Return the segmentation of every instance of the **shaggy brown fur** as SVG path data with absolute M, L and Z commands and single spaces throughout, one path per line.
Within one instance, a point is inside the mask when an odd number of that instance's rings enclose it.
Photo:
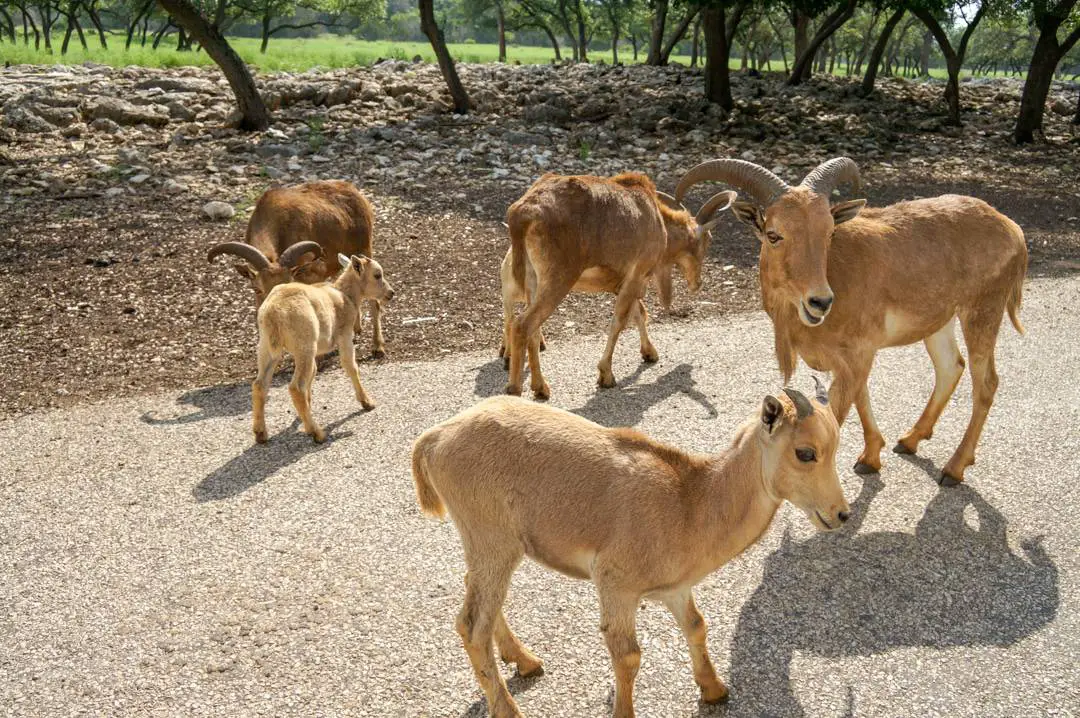
M 325 439 L 325 433 L 311 415 L 311 391 L 316 369 L 316 358 L 337 348 L 343 368 L 352 381 L 357 399 L 367 411 L 376 407 L 361 385 L 353 344 L 354 329 L 358 321 L 362 300 L 389 301 L 395 294 L 378 263 L 366 257 L 338 255 L 344 269 L 334 282 L 311 285 L 300 283 L 281 284 L 272 289 L 258 311 L 259 340 L 257 361 L 258 373 L 252 385 L 253 409 L 253 428 L 256 442 L 266 442 L 265 404 L 274 369 L 284 352 L 291 354 L 295 365 L 294 375 L 289 387 L 290 394 L 305 431 L 321 444 Z
M 913 428 L 900 439 L 895 451 L 914 454 L 920 441 L 931 438 L 935 424 L 959 380 L 965 364 L 956 341 L 954 326 L 958 318 L 967 346 L 973 381 L 974 408 L 966 434 L 941 474 L 943 485 L 962 481 L 965 468 L 975 463 L 975 449 L 999 381 L 993 361 L 997 335 L 1005 311 L 1018 331 L 1024 331 L 1018 316 L 1027 264 L 1027 251 L 1021 227 L 980 199 L 952 194 L 860 211 L 863 199 L 830 207 L 827 198 L 803 186 L 791 188 L 763 211 L 753 203 L 735 202 L 733 212 L 753 228 L 762 244 L 759 264 L 763 304 L 774 324 L 776 353 L 785 379 L 790 378 L 800 355 L 810 367 L 835 374 L 829 401 L 841 423 L 854 402 L 863 426 L 865 447 L 855 467 L 859 473 L 877 472 L 881 467 L 880 450 L 885 445 L 871 411 L 867 381 L 877 350 L 923 341 L 935 366 L 936 384 L 929 402 Z
M 712 221 L 701 225 L 687 211 L 666 206 L 648 177 L 633 172 L 611 177 L 545 175 L 509 208 L 507 219 L 511 242 L 503 267 L 504 339 L 500 355 L 508 356 L 509 378 L 506 393 L 520 394 L 526 350 L 528 346 L 532 389 L 536 398 L 547 398 L 551 392 L 540 370 L 539 355 L 542 324 L 569 292 L 610 292 L 617 295 L 615 310 L 604 353 L 598 365 L 600 387 L 615 386 L 611 363 L 616 340 L 631 316 L 639 330 L 643 360 L 654 363 L 659 356 L 647 333 L 647 313 L 642 299 L 649 276 L 655 275 L 664 307 L 671 303 L 670 267 L 679 265 L 694 292 L 700 287 L 701 263 L 709 243 Z M 528 306 L 521 316 L 512 321 L 514 301 L 524 301 Z
M 374 215 L 370 202 L 354 185 L 346 181 L 328 180 L 307 183 L 291 187 L 269 189 L 259 198 L 249 222 L 244 242 L 258 249 L 271 264 L 261 271 L 245 262 L 235 264 L 236 271 L 250 281 L 260 305 L 273 287 L 286 282 L 295 281 L 312 284 L 333 279 L 338 273 L 337 254 L 372 257 L 372 242 Z M 293 267 L 281 267 L 276 260 L 288 247 L 303 241 L 314 241 L 323 247 L 322 257 L 316 257 L 314 253 L 304 254 Z M 381 322 L 381 307 L 374 300 L 370 305 L 373 327 L 372 354 L 378 358 L 386 355 Z
M 565 411 L 508 397 L 492 397 L 423 433 L 413 445 L 412 466 L 418 501 L 424 512 L 434 516 L 450 515 L 461 536 L 467 569 L 465 601 L 456 624 L 493 718 L 521 716 L 494 662 L 493 636 L 503 661 L 516 663 L 522 676 L 540 671 L 542 662 L 513 634 L 501 610 L 513 572 L 524 555 L 569 576 L 594 582 L 601 603 L 601 627 L 614 665 L 616 684 L 614 715 L 625 718 L 634 715 L 632 690 L 641 656 L 635 634 L 636 611 L 642 598 L 659 600 L 669 608 L 685 634 L 703 701 L 725 700 L 728 690 L 717 676 L 706 649 L 706 625 L 693 600 L 692 587 L 757 540 L 767 528 L 782 500 L 792 501 L 820 530 L 834 529 L 847 519 L 849 509 L 835 471 L 838 425 L 831 412 L 792 390 L 787 398 L 766 397 L 761 410 L 740 427 L 731 446 L 717 455 L 690 454 L 629 429 L 608 429 Z

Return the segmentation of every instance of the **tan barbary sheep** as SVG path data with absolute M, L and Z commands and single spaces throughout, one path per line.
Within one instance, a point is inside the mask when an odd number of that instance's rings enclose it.
M 879 471 L 884 440 L 877 426 L 870 405 L 868 379 L 877 350 L 923 341 L 935 368 L 935 388 L 920 418 L 895 446 L 897 453 L 915 453 L 920 441 L 931 438 L 936 422 L 961 378 L 965 364 L 954 335 L 957 320 L 963 332 L 971 366 L 974 405 L 966 433 L 938 479 L 945 487 L 962 481 L 966 467 L 975 463 L 975 450 L 998 385 L 994 357 L 997 334 L 1006 311 L 1016 331 L 1024 332 L 1018 316 L 1028 256 L 1022 228 L 985 202 L 968 196 L 946 195 L 864 210 L 865 199 L 829 205 L 832 188 L 846 181 L 859 185 L 859 170 L 850 158 L 835 158 L 820 165 L 794 188 L 762 167 L 738 159 L 705 161 L 686 174 L 675 192 L 681 198 L 695 182 L 720 180 L 750 193 L 755 202 L 736 202 L 731 207 L 738 218 L 752 227 L 761 244 L 759 268 L 763 305 L 773 322 L 776 354 L 785 380 L 793 374 L 799 356 L 813 369 L 834 372 L 829 401 L 841 423 L 854 402 L 863 428 L 864 448 L 854 469 L 861 474 Z
M 269 189 L 259 198 L 249 222 L 244 242 L 221 242 L 208 252 L 209 261 L 222 254 L 234 255 L 245 261 L 235 264 L 236 271 L 251 282 L 259 306 L 274 286 L 294 281 L 312 284 L 333 279 L 338 273 L 337 254 L 371 256 L 374 215 L 370 202 L 352 183 L 339 180 L 323 180 L 290 187 Z M 386 356 L 379 302 L 372 301 L 370 305 L 373 328 L 372 354 L 376 357 Z
M 305 430 L 317 442 L 322 443 L 327 436 L 311 415 L 311 390 L 316 371 L 316 357 L 338 349 L 342 366 L 352 381 L 357 399 L 367 411 L 376 407 L 361 385 L 353 344 L 354 330 L 363 300 L 390 301 L 395 294 L 377 262 L 366 257 L 355 256 L 349 257 L 339 254 L 338 259 L 343 270 L 334 282 L 313 285 L 294 283 L 278 285 L 271 290 L 258 310 L 259 341 L 257 359 L 258 374 L 252 385 L 253 409 L 253 429 L 256 442 L 266 442 L 265 404 L 274 369 L 284 352 L 291 354 L 295 365 L 294 375 L 289 387 L 291 398 Z
M 598 366 L 600 387 L 615 386 L 611 365 L 616 340 L 631 317 L 640 331 L 642 359 L 653 363 L 659 357 L 646 332 L 647 314 L 642 299 L 650 276 L 657 282 L 662 305 L 671 305 L 671 266 L 679 265 L 693 292 L 700 287 L 702 262 L 711 238 L 710 231 L 717 221 L 714 215 L 729 205 L 735 195 L 729 191 L 716 194 L 694 217 L 672 198 L 657 192 L 650 178 L 638 173 L 626 173 L 613 177 L 543 175 L 507 212 L 510 237 L 509 280 L 503 271 L 504 331 L 504 355 L 509 355 L 509 376 L 506 393 L 521 394 L 525 352 L 528 348 L 532 392 L 538 400 L 550 397 L 550 389 L 541 372 L 539 358 L 542 325 L 569 292 L 611 292 L 617 295 L 606 347 Z M 511 322 L 514 302 L 523 296 L 527 299 L 524 312 Z
M 608 429 L 565 411 L 511 397 L 491 397 L 423 433 L 412 446 L 412 469 L 420 508 L 432 517 L 450 515 L 461 537 L 467 569 L 465 599 L 456 624 L 493 718 L 514 718 L 521 714 L 494 662 L 493 637 L 503 661 L 514 662 L 523 677 L 540 671 L 542 661 L 520 642 L 510 628 L 502 611 L 511 577 L 524 555 L 571 577 L 589 580 L 596 585 L 601 605 L 601 626 L 613 663 L 616 680 L 614 716 L 628 718 L 634 715 L 632 691 L 641 656 L 635 633 L 636 612 L 643 597 L 660 601 L 673 613 L 688 641 L 695 679 L 705 702 L 723 701 L 729 694 L 707 654 L 705 621 L 693 602 L 692 587 L 752 544 L 765 532 L 783 499 L 801 508 L 817 528 L 831 531 L 847 520 L 849 510 L 835 468 L 839 428 L 821 387 L 815 401 L 787 388 L 785 398 L 765 397 L 761 410 L 740 426 L 730 447 L 715 455 L 690 454 L 627 428 Z

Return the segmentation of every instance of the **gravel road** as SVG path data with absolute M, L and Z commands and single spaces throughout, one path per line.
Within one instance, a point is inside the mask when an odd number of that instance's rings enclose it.
M 503 387 L 501 362 L 474 352 L 437 361 L 360 367 L 379 408 L 362 414 L 340 369 L 322 372 L 315 385 L 316 414 L 333 431 L 323 447 L 296 431 L 282 377 L 270 397 L 268 446 L 251 444 L 248 385 L 211 388 L 30 415 L 0 425 L 0 715 L 228 716 L 484 716 L 487 710 L 452 625 L 463 593 L 461 549 L 453 527 L 419 515 L 407 464 L 411 442 L 423 429 Z M 865 481 L 850 470 L 862 442 L 856 419 L 843 429 L 841 477 L 856 515 L 840 535 L 818 535 L 801 513 L 786 505 L 761 542 L 697 587 L 698 603 L 710 624 L 710 650 L 733 695 L 727 707 L 699 706 L 685 645 L 672 618 L 659 606 L 645 604 L 638 617 L 643 657 L 636 702 L 641 716 L 1071 716 L 1080 712 L 1080 533 L 1078 499 L 1080 278 L 1032 280 L 1022 311 L 1027 337 L 1004 327 L 998 350 L 1001 387 L 965 486 L 940 490 L 931 478 L 950 456 L 966 425 L 971 400 L 967 375 L 920 457 L 886 456 L 882 475 Z M 543 357 L 555 404 L 608 425 L 631 425 L 685 448 L 709 452 L 728 444 L 734 426 L 779 387 L 767 317 L 754 314 L 687 324 L 654 323 L 660 364 L 638 366 L 635 336 L 627 331 L 615 357 L 620 389 L 599 392 L 593 387 L 602 329 L 553 345 Z M 613 681 L 592 587 L 526 564 L 515 577 L 506 615 L 523 641 L 546 661 L 544 677 L 510 681 L 524 713 L 534 718 L 608 715 Z M 895 440 L 917 417 L 933 385 L 931 365 L 921 346 L 883 352 L 871 380 L 875 410 L 887 440 Z M 812 386 L 804 371 L 795 386 Z

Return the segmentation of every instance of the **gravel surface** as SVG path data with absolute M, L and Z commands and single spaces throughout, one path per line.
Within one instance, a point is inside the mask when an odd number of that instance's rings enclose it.
M 484 716 L 487 711 L 452 624 L 463 594 L 461 549 L 453 527 L 419 515 L 407 466 L 410 443 L 421 430 L 501 388 L 506 378 L 492 350 L 429 361 L 362 366 L 365 385 L 380 405 L 372 414 L 359 412 L 346 377 L 336 368 L 320 375 L 314 389 L 317 416 L 333 431 L 321 448 L 296 431 L 287 394 L 280 381 L 270 396 L 268 446 L 252 446 L 248 389 L 244 384 L 130 399 L 26 416 L 0 423 L 0 647 L 0 712 L 6 715 L 391 716 Z M 710 650 L 734 697 L 725 708 L 699 707 L 684 643 L 673 620 L 659 607 L 647 604 L 638 615 L 643 657 L 636 702 L 641 716 L 1069 716 L 1080 706 L 1080 569 L 1075 460 L 1080 401 L 1077 383 L 1080 282 L 1074 277 L 1031 281 L 1024 300 L 1025 338 L 1004 327 L 998 350 L 1001 386 L 966 486 L 940 490 L 932 479 L 959 441 L 971 407 L 968 374 L 919 458 L 887 457 L 882 476 L 863 480 L 850 470 L 862 442 L 856 420 L 844 426 L 840 473 L 856 515 L 841 535 L 818 535 L 799 512 L 785 505 L 764 540 L 697 587 L 698 602 L 710 625 Z M 660 326 L 653 332 L 661 363 L 642 367 L 629 331 L 616 354 L 617 391 L 594 389 L 600 327 L 569 341 L 553 341 L 543 360 L 555 403 L 608 425 L 630 424 L 691 450 L 715 450 L 727 444 L 734 426 L 778 386 L 768 320 L 757 313 Z M 603 716 L 611 710 L 612 680 L 592 586 L 525 564 L 515 577 L 506 614 L 523 641 L 545 660 L 546 676 L 510 682 L 528 716 Z M 893 440 L 914 422 L 932 386 L 932 369 L 921 346 L 883 352 L 872 380 L 875 411 L 885 435 Z

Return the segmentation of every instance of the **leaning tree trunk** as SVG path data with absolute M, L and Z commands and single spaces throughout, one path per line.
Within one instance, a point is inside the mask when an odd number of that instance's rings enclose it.
M 662 51 L 666 20 L 669 4 L 668 0 L 655 0 L 653 4 L 653 12 L 650 24 L 649 49 L 645 64 L 652 65 L 659 65 Z
M 550 26 L 545 23 L 541 27 L 548 37 L 554 52 L 556 62 L 562 61 L 560 47 L 557 36 L 555 35 Z
M 421 29 L 432 45 L 439 63 L 440 69 L 446 82 L 454 104 L 454 111 L 463 115 L 469 111 L 470 105 L 467 93 L 456 71 L 454 62 L 448 50 L 443 33 L 436 23 L 433 8 L 433 0 L 419 0 L 419 5 L 421 20 Z
M 804 55 L 810 43 L 809 32 L 811 18 L 807 14 L 796 10 L 792 20 L 794 28 L 794 55 L 796 60 Z M 808 66 L 802 71 L 805 76 L 800 77 L 800 81 L 809 79 L 810 75 L 810 67 Z
M 886 21 L 870 55 L 864 77 L 860 87 L 860 95 L 869 96 L 873 91 L 878 70 L 880 65 L 891 35 L 905 13 L 903 8 L 893 13 Z
M 957 48 L 953 48 L 945 30 L 932 13 L 923 8 L 916 7 L 912 11 L 926 26 L 934 36 L 946 60 L 948 79 L 945 94 L 949 113 L 947 124 L 961 127 L 959 87 L 959 75 L 971 36 L 985 14 L 989 6 L 988 0 L 981 0 L 979 8 L 972 20 L 965 29 Z
M 809 78 L 809 73 L 818 51 L 829 38 L 847 22 L 854 13 L 858 0 L 847 0 L 844 5 L 839 7 L 827 17 L 818 31 L 801 54 L 797 54 L 796 59 L 787 83 L 792 86 L 798 85 Z
M 669 39 L 664 45 L 661 50 L 660 61 L 658 64 L 666 66 L 675 47 L 684 37 L 694 19 L 696 18 L 699 12 L 699 8 L 691 8 L 688 12 L 675 28 Z
M 240 130 L 265 130 L 270 124 L 270 116 L 247 67 L 218 30 L 209 23 L 189 0 L 158 0 L 163 9 L 201 45 L 220 68 L 230 84 L 242 116 Z
M 1080 39 L 1080 23 L 1060 44 L 1057 38 L 1058 30 L 1076 4 L 1075 0 L 1061 7 L 1062 14 L 1057 17 L 1043 16 L 1038 23 L 1040 33 L 1034 49 L 1023 91 L 1020 109 L 1014 134 L 1015 141 L 1019 144 L 1034 142 L 1035 132 L 1041 130 L 1046 100 L 1052 83 L 1054 71 L 1063 56 L 1067 54 Z M 1080 108 L 1078 108 L 1078 118 L 1080 118 Z
M 694 21 L 694 25 L 692 33 L 691 56 L 690 67 L 697 67 L 698 62 L 701 24 L 700 12 Z
M 728 61 L 729 53 L 728 39 L 725 21 L 724 8 L 718 5 L 705 7 L 702 11 L 702 19 L 706 48 L 705 81 L 705 96 L 711 102 L 717 103 L 727 111 L 731 111 L 734 106 L 731 92 Z
M 265 12 L 262 17 L 261 22 L 261 38 L 260 53 L 264 55 L 267 51 L 271 32 L 271 18 L 268 12 Z

